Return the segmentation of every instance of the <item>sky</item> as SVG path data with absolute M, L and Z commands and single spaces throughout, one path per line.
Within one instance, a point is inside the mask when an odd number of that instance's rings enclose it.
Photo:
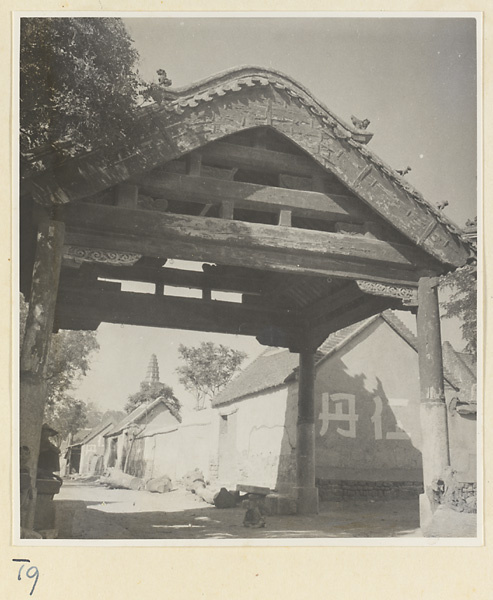
M 140 74 L 148 81 L 156 80 L 156 69 L 164 68 L 175 87 L 181 87 L 235 66 L 254 65 L 279 70 L 305 86 L 336 115 L 349 122 L 352 114 L 371 121 L 368 130 L 375 134 L 368 147 L 396 170 L 411 166 L 407 179 L 433 204 L 449 203 L 443 212 L 460 226 L 477 213 L 476 21 L 470 18 L 230 18 L 145 17 L 123 19 L 140 55 Z M 193 345 L 209 340 L 243 350 L 249 355 L 246 365 L 265 349 L 252 338 L 148 328 L 102 324 L 97 333 L 101 349 L 93 361 L 91 370 L 75 394 L 80 398 L 97 403 L 102 409 L 122 409 L 129 394 L 138 391 L 152 353 L 157 354 L 161 381 L 173 387 L 176 396 L 188 407 L 194 402 L 178 381 L 175 369 L 179 364 L 177 350 L 178 344 Z M 442 335 L 460 349 L 461 342 L 457 324 L 443 321 Z M 413 329 L 414 317 L 404 314 L 405 323 Z

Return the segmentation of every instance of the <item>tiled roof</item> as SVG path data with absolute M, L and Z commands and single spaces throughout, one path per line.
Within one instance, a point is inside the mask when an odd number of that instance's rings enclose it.
M 73 436 L 72 440 L 71 445 L 76 445 L 81 444 L 81 443 L 88 435 L 91 431 L 89 428 L 85 428 L 81 430 L 80 430 L 76 433 Z
M 159 397 L 149 404 L 143 404 L 134 409 L 132 412 L 127 415 L 120 421 L 109 431 L 105 433 L 105 437 L 115 436 L 122 432 L 127 427 L 132 423 L 137 422 L 162 402 L 169 410 L 169 408 L 164 398 Z M 179 420 L 176 415 L 173 416 Z
M 417 338 L 401 320 L 391 311 L 387 310 L 381 314 L 383 318 L 388 324 L 397 333 L 418 353 L 418 345 Z M 443 360 L 443 372 L 445 380 L 453 387 L 456 389 L 460 389 L 460 383 L 454 375 L 453 369 L 449 369 Z
M 456 352 L 449 342 L 444 342 L 442 349 L 444 372 L 452 374 L 456 389 L 461 391 L 461 402 L 476 403 L 477 399 L 472 397 L 472 386 L 477 382 L 475 366 L 471 369 L 467 363 L 463 358 L 463 353 Z
M 328 337 L 319 348 L 318 351 L 321 355 L 320 359 L 325 358 L 330 354 L 346 343 L 372 322 L 378 319 L 380 315 L 374 315 L 374 316 L 344 328 L 332 333 Z
M 117 417 L 114 415 L 109 415 L 100 422 L 100 423 L 89 431 L 78 443 L 83 444 L 87 443 L 106 430 L 115 425 L 117 421 Z
M 283 349 L 269 349 L 263 353 L 243 371 L 225 388 L 213 399 L 212 406 L 216 407 L 260 392 L 279 387 L 295 378 L 298 369 L 299 361 L 298 355 Z M 417 352 L 417 338 L 397 316 L 391 310 L 379 314 L 330 334 L 317 351 L 317 366 L 333 353 L 340 349 L 372 323 L 381 318 L 402 338 Z M 456 389 L 460 389 L 460 380 L 453 375 L 453 371 L 446 368 L 444 363 L 444 377 L 449 384 Z
M 278 387 L 284 384 L 286 378 L 291 374 L 293 370 L 298 364 L 299 360 L 298 355 L 283 349 L 268 349 L 263 353 L 233 380 L 213 399 L 212 406 L 218 406 L 259 392 Z
M 468 353 L 460 352 L 455 352 L 466 365 L 473 374 L 476 374 L 477 368 L 477 364 L 474 355 Z
M 269 349 L 263 353 L 243 371 L 225 388 L 213 399 L 212 405 L 217 406 L 252 395 L 259 392 L 280 387 L 295 373 L 299 364 L 299 355 L 283 349 Z M 331 334 L 318 349 L 317 356 L 318 360 L 317 364 L 329 354 L 339 348 L 371 322 L 377 319 L 377 315 L 366 320 L 349 326 Z

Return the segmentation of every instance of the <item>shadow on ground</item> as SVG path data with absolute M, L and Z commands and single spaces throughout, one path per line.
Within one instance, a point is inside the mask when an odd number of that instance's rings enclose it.
M 232 539 L 265 538 L 359 538 L 420 537 L 418 500 L 394 500 L 374 502 L 360 500 L 345 502 L 321 502 L 320 514 L 311 516 L 295 515 L 267 516 L 265 529 L 250 529 L 243 526 L 244 509 L 239 507 L 230 509 L 216 509 L 186 491 L 178 490 L 165 494 L 156 494 L 140 491 L 109 489 L 95 483 L 65 482 L 56 501 L 59 539 Z

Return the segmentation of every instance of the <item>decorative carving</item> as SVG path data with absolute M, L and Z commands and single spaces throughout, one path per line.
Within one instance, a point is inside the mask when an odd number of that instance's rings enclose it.
M 64 246 L 63 253 L 63 258 L 73 261 L 79 265 L 86 262 L 94 262 L 122 266 L 132 266 L 141 258 L 140 254 L 125 252 L 110 251 L 102 249 L 91 248 L 75 246 Z
M 417 305 L 417 288 L 409 286 L 403 286 L 378 282 L 362 280 L 356 280 L 356 283 L 361 291 L 367 294 L 379 296 L 398 298 L 402 300 L 403 304 L 410 306 Z

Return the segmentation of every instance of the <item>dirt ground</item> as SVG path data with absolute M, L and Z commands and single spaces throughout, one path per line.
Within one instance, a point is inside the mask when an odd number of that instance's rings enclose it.
M 107 488 L 95 482 L 71 481 L 66 479 L 56 499 L 59 539 L 230 539 L 253 538 L 357 538 L 420 537 L 418 499 L 406 500 L 321 502 L 319 514 L 311 516 L 293 515 L 267 516 L 265 529 L 252 529 L 243 527 L 244 508 L 218 509 L 204 502 L 189 492 L 177 490 L 164 494 L 154 494 L 149 492 Z

